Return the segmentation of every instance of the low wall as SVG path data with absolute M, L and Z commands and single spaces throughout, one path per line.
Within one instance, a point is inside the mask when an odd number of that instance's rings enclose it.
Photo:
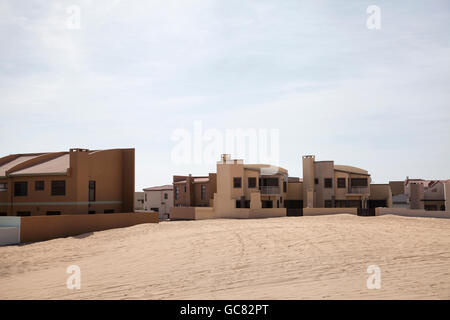
M 212 219 L 217 217 L 216 216 L 215 213 L 214 208 L 210 207 L 195 207 L 195 219 L 198 220 Z
M 357 215 L 357 208 L 303 208 L 303 216 L 314 216 L 323 215 L 342 214 L 352 214 Z
M 170 220 L 194 220 L 195 218 L 195 207 L 171 207 L 170 210 Z
M 154 212 L 146 213 L 120 213 L 106 214 L 84 215 L 70 215 L 48 216 L 35 216 L 21 217 L 20 230 L 20 243 L 29 242 L 43 241 L 63 237 L 73 236 L 96 231 L 100 231 L 109 229 L 127 227 L 139 224 L 148 223 L 159 223 L 158 213 Z
M 286 208 L 264 208 L 259 209 L 250 209 L 249 216 L 247 217 L 252 218 L 264 218 L 281 217 L 285 217 L 286 215 Z
M 428 211 L 421 209 L 415 209 L 395 208 L 376 208 L 375 212 L 376 216 L 386 215 L 388 214 L 401 216 L 414 217 L 422 217 L 443 218 L 450 218 L 450 211 Z

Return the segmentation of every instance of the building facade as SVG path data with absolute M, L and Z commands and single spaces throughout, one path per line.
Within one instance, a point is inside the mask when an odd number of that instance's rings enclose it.
M 316 161 L 314 155 L 308 155 L 302 157 L 303 171 L 303 207 L 308 208 L 343 208 L 347 207 L 358 208 L 365 208 L 388 207 L 392 207 L 392 194 L 390 184 L 371 184 L 370 174 L 366 170 L 351 166 L 334 164 L 334 161 Z
M 85 149 L 70 149 L 70 152 L 39 153 L 29 154 L 15 154 L 0 158 L 0 215 L 21 216 L 74 214 L 88 214 L 122 212 L 134 212 L 135 154 L 134 149 L 89 150 Z
M 144 211 L 145 193 L 146 192 L 135 192 L 135 199 L 134 210 L 137 211 Z
M 143 189 L 144 197 L 144 210 L 148 211 L 159 212 L 159 220 L 164 220 L 169 219 L 170 215 L 170 210 L 174 204 L 173 189 L 173 185 L 164 185 L 162 186 L 151 187 Z
M 211 207 L 214 194 L 217 189 L 217 183 L 216 179 L 217 175 L 215 173 L 211 173 L 207 176 L 194 176 L 190 175 L 186 176 L 174 176 L 173 179 L 174 206 L 181 207 Z

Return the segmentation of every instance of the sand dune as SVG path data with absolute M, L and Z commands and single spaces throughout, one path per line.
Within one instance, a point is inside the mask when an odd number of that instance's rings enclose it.
M 361 217 L 345 215 L 306 217 L 291 217 L 255 220 L 219 220 L 166 222 L 142 225 L 33 244 L 0 248 L 0 299 L 269 299 L 350 299 L 397 299 L 401 298 L 424 299 L 435 298 L 450 299 L 450 219 L 444 219 L 395 217 L 397 216 Z M 81 290 L 69 290 L 66 286 L 68 265 L 78 265 L 81 269 Z M 368 290 L 366 267 L 374 264 L 381 268 L 381 290 Z

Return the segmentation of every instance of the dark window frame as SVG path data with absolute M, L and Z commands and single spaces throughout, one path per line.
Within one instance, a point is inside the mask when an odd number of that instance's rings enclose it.
M 201 193 L 200 195 L 201 200 L 206 200 L 206 185 L 202 184 L 200 188 L 201 190 L 200 189 Z
M 324 188 L 333 188 L 333 179 L 331 178 L 324 178 Z
M 242 188 L 242 177 L 233 177 L 233 188 Z
M 96 200 L 96 181 L 92 180 L 89 180 L 88 185 L 88 201 L 91 202 L 95 202 Z
M 256 177 L 248 177 L 248 188 L 257 188 L 257 182 Z
M 348 180 L 344 177 L 338 177 L 337 180 L 337 188 L 346 188 L 347 183 L 346 180 Z
M 368 179 L 366 178 L 351 178 L 350 184 L 351 182 L 351 187 L 368 187 Z M 364 183 L 361 182 L 365 181 L 364 182 Z
M 28 182 L 26 181 L 16 181 L 18 182 L 14 182 L 14 197 L 27 196 L 28 194 Z
M 51 183 L 51 196 L 65 196 L 66 194 L 66 180 L 52 180 Z M 59 184 L 61 185 L 58 185 Z

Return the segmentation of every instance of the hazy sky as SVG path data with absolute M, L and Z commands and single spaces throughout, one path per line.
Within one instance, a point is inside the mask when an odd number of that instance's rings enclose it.
M 171 154 L 176 143 L 170 138 L 178 128 L 194 133 L 194 121 L 201 121 L 204 130 L 213 129 L 222 134 L 228 129 L 279 129 L 279 164 L 288 169 L 291 176 L 301 176 L 301 155 L 315 154 L 317 160 L 329 160 L 368 169 L 377 184 L 407 177 L 450 178 L 450 1 L 267 1 L 208 0 L 150 1 L 62 1 L 0 0 L 0 141 L 1 155 L 42 151 L 60 151 L 75 147 L 95 149 L 133 146 L 136 150 L 136 190 L 155 185 L 171 183 L 173 174 L 205 174 L 216 171 L 214 162 L 183 164 L 174 163 Z M 368 5 L 377 5 L 381 10 L 381 30 L 369 30 L 366 25 Z M 65 10 L 71 5 L 80 7 L 81 29 L 69 29 L 66 22 L 73 16 Z

